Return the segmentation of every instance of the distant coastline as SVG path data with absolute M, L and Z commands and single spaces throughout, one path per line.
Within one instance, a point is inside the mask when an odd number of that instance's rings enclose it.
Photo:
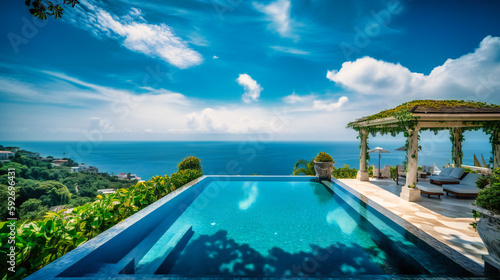
M 155 142 L 130 141 L 102 142 L 92 146 L 90 150 L 81 150 L 79 154 L 79 141 L 56 141 L 52 142 L 44 141 L 4 141 L 0 144 L 20 146 L 27 150 L 39 152 L 41 156 L 68 157 L 79 163 L 98 167 L 100 171 L 115 175 L 123 172 L 136 174 L 144 180 L 149 180 L 152 176 L 169 174 L 176 172 L 178 163 L 183 159 L 189 156 L 195 156 L 201 159 L 203 167 L 204 174 L 233 174 L 247 175 L 251 174 L 268 175 L 290 175 L 297 160 L 302 158 L 309 160 L 319 152 L 324 151 L 332 155 L 336 162 L 335 166 L 340 167 L 346 164 L 357 169 L 359 164 L 359 141 L 349 141 L 327 142 L 323 141 L 305 142 L 261 142 L 239 141 L 219 141 L 187 142 L 183 141 Z M 440 167 L 451 162 L 451 145 L 449 141 L 431 142 L 424 139 L 421 144 L 423 149 L 419 154 L 419 163 L 424 165 L 435 164 Z M 483 155 L 487 161 L 491 155 L 491 147 L 487 139 L 483 141 L 464 141 L 464 164 L 473 165 L 473 153 L 477 156 Z M 399 164 L 404 160 L 404 152 L 393 151 L 405 143 L 397 140 L 392 142 L 384 141 L 370 141 L 369 146 L 373 148 L 380 146 L 393 152 L 382 157 L 382 164 L 394 165 Z M 376 164 L 375 156 L 369 164 Z

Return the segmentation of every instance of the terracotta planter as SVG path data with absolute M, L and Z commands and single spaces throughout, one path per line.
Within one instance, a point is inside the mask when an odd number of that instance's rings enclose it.
M 314 168 L 316 173 L 316 177 L 320 180 L 331 180 L 331 176 L 333 171 L 333 163 L 331 162 L 315 162 L 314 164 Z
M 500 263 L 500 215 L 496 215 L 490 211 L 483 208 L 477 206 L 473 206 L 473 209 L 479 213 L 480 213 L 480 218 L 477 224 L 477 230 L 481 238 L 487 249 L 490 256 L 498 262 Z

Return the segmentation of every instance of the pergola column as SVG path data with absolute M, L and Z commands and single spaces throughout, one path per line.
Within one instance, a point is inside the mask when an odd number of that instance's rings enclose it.
M 417 180 L 418 160 L 418 135 L 419 129 L 417 128 L 412 130 L 408 130 L 408 150 L 407 148 L 408 156 L 407 154 L 408 161 L 406 179 L 406 183 L 401 192 L 400 197 L 408 201 L 416 202 L 422 200 L 419 189 L 413 187 L 416 187 Z
M 368 132 L 367 134 L 366 130 L 361 130 L 360 136 L 361 140 L 360 153 L 360 166 L 359 170 L 357 174 L 357 179 L 360 181 L 369 181 L 369 176 L 367 170 L 366 162 L 367 146 Z
M 494 139 L 493 150 L 493 169 L 499 168 L 500 166 L 500 132 L 499 130 L 496 134 L 496 138 Z
M 452 132 L 453 134 L 454 143 L 451 143 L 454 145 L 453 154 L 453 162 L 455 167 L 461 167 L 462 165 L 462 155 L 463 157 L 462 150 L 462 140 L 461 142 L 463 130 L 462 129 L 457 127 L 458 128 L 454 128 Z

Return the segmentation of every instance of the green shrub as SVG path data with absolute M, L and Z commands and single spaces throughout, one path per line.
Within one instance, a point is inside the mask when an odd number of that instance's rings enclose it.
M 490 182 L 490 176 L 480 176 L 476 181 L 476 186 L 480 189 L 484 189 Z
M 178 169 L 179 171 L 183 170 L 187 170 L 189 169 L 193 170 L 197 170 L 201 171 L 202 168 L 200 159 L 197 158 L 193 156 L 185 158 L 180 164 L 179 162 Z
M 315 161 L 318 162 L 330 162 L 335 163 L 335 162 L 331 156 L 325 152 L 321 152 L 316 156 Z
M 43 220 L 27 222 L 17 225 L 16 246 L 16 275 L 8 279 L 20 279 L 34 272 L 58 258 L 90 239 L 94 237 L 151 204 L 175 189 L 201 176 L 202 171 L 186 169 L 173 174 L 170 176 L 157 176 L 146 182 L 141 182 L 127 189 L 119 189 L 115 193 L 102 196 L 98 195 L 97 200 L 75 208 L 69 213 L 64 213 L 64 210 L 58 213 L 50 212 L 45 216 Z M 0 261 L 7 262 L 5 257 L 11 245 L 7 243 L 10 229 L 6 226 L 8 222 L 0 222 Z M 3 264 L 0 268 L 0 275 L 7 275 L 7 266 Z M 31 202 L 22 209 L 30 209 L 35 202 Z M 53 195 L 60 195 L 56 191 Z
M 338 179 L 355 179 L 357 175 L 358 170 L 354 168 L 349 168 L 349 165 L 344 165 L 344 167 L 338 168 L 333 167 L 332 177 Z
M 492 176 L 489 178 L 490 186 L 489 188 L 486 188 L 480 191 L 476 199 L 476 205 L 491 211 L 496 214 L 500 214 L 500 168 L 496 168 L 498 169 L 494 170 Z M 475 183 L 479 186 L 486 186 L 487 182 L 479 182 L 479 180 Z
M 367 171 L 369 175 L 369 177 L 373 177 L 373 169 L 374 169 L 372 165 L 370 165 L 367 169 Z
M 473 170 L 469 168 L 464 168 L 465 172 L 470 173 L 477 173 L 475 174 L 480 173 L 476 170 Z
M 480 191 L 476 199 L 476 205 L 491 211 L 496 214 L 500 214 L 500 184 L 495 184 L 488 188 L 481 191 Z
M 182 186 L 196 178 L 203 176 L 201 170 L 187 169 L 185 170 L 181 170 L 178 172 L 173 174 L 170 178 L 170 182 L 172 186 L 172 190 L 174 190 Z

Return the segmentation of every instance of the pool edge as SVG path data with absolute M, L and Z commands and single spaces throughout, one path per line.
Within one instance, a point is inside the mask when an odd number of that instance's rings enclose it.
M 374 209 L 395 223 L 421 240 L 447 257 L 455 263 L 465 269 L 469 271 L 476 276 L 484 276 L 484 267 L 478 263 L 459 252 L 448 245 L 440 241 L 423 230 L 417 227 L 410 222 L 397 215 L 388 209 L 382 206 L 368 197 L 358 192 L 354 189 L 340 180 L 332 178 L 332 182 L 337 184 Z

